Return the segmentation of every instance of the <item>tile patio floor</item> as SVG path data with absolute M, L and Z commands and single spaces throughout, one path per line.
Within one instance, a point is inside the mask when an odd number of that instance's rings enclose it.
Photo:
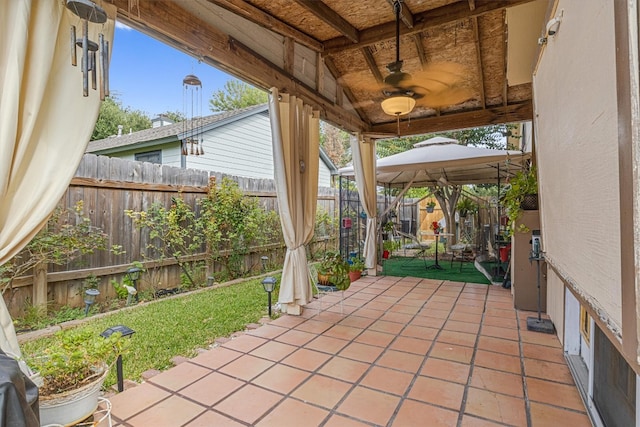
M 119 426 L 345 426 L 591 426 L 585 408 L 565 362 L 557 337 L 526 331 L 526 317 L 533 313 L 514 311 L 510 292 L 501 287 L 398 277 L 365 277 L 354 283 L 344 295 L 341 315 L 340 293 L 323 296 L 320 314 L 318 300 L 311 303 L 300 317 L 284 316 L 208 351 L 111 398 L 113 424 Z

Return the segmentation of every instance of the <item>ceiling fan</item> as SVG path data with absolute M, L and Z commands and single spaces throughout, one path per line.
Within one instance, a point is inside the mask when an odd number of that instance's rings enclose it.
M 416 105 L 434 108 L 457 104 L 467 100 L 472 96 L 471 91 L 461 85 L 465 76 L 465 69 L 462 65 L 450 62 L 442 62 L 429 64 L 413 75 L 402 71 L 403 62 L 400 58 L 400 24 L 401 0 L 395 0 L 393 4 L 396 23 L 396 61 L 387 65 L 390 74 L 384 79 L 382 91 L 385 97 L 381 104 L 383 111 L 387 114 L 398 117 L 410 113 Z

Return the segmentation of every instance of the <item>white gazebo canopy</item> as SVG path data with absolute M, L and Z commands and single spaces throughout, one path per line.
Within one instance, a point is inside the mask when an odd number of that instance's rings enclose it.
M 413 149 L 377 160 L 376 177 L 377 183 L 402 188 L 408 186 L 419 187 L 451 184 L 455 185 L 496 183 L 512 176 L 523 167 L 523 163 L 531 157 L 531 153 L 514 150 L 500 150 L 461 145 L 457 140 L 443 137 L 435 137 L 415 144 Z M 353 167 L 346 167 L 339 170 L 342 176 L 354 176 Z

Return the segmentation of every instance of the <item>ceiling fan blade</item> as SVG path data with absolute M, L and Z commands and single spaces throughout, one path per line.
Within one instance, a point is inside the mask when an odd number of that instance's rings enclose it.
M 435 63 L 426 66 L 423 70 L 414 73 L 413 77 L 413 81 L 419 85 L 423 83 L 432 82 L 447 86 L 458 84 L 466 80 L 467 75 L 465 67 L 454 63 Z
M 455 87 L 436 93 L 430 93 L 426 94 L 417 100 L 417 105 L 420 106 L 434 108 L 439 108 L 459 104 L 473 98 L 473 93 L 470 89 L 462 87 Z

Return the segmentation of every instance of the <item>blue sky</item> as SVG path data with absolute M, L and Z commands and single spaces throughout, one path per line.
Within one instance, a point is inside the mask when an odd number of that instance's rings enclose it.
M 118 24 L 115 31 L 110 68 L 110 90 L 125 107 L 145 112 L 150 118 L 167 111 L 181 111 L 183 107 L 182 80 L 188 74 L 194 74 L 200 78 L 203 88 L 203 100 L 202 111 L 203 115 L 209 114 L 208 101 L 214 91 L 223 88 L 225 82 L 233 77 L 204 63 L 199 63 L 196 59 L 139 32 Z

